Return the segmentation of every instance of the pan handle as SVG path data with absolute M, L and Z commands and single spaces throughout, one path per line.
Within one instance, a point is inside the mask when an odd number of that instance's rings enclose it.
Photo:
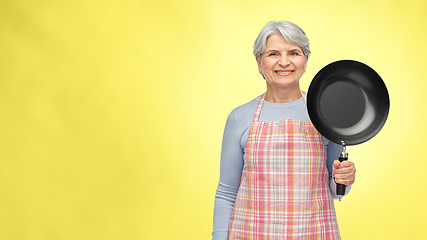
M 346 195 L 345 194 L 346 186 L 343 184 L 337 184 L 336 189 L 337 194 L 339 197 L 339 201 L 341 201 L 342 196 Z M 338 159 L 340 162 L 348 160 L 348 153 L 346 153 L 346 146 L 344 142 L 345 141 L 340 141 L 342 142 L 343 150 L 343 151 L 339 153 L 339 159 Z

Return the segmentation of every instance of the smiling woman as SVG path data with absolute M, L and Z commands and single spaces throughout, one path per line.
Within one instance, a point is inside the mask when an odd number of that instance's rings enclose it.
M 299 81 L 306 69 L 310 49 L 306 35 L 297 25 L 287 22 L 270 22 L 263 29 L 255 42 L 254 51 L 260 73 L 266 81 L 268 91 L 250 102 L 235 109 L 230 113 L 225 127 L 221 157 L 220 179 L 218 185 L 215 202 L 213 238 L 217 240 L 222 239 L 340 239 L 340 235 L 333 200 L 336 196 L 336 183 L 348 185 L 347 194 L 354 181 L 355 173 L 354 163 L 347 161 L 342 163 L 334 159 L 340 150 L 340 146 L 329 141 L 321 136 L 314 127 L 308 116 L 306 104 L 306 94 L 300 90 Z

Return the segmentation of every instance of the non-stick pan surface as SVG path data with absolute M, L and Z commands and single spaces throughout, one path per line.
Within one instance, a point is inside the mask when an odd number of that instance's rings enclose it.
M 384 83 L 379 75 L 370 67 L 362 63 L 351 60 L 342 60 L 330 64 L 326 66 L 317 73 L 310 85 L 307 96 L 307 102 L 308 112 L 311 120 L 316 129 L 326 138 L 340 145 L 343 140 L 346 145 L 353 145 L 362 143 L 372 138 L 381 130 L 388 116 L 390 102 L 388 92 Z

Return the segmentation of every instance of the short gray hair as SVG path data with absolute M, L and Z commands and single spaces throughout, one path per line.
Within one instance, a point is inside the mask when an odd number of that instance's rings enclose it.
M 298 26 L 290 22 L 272 22 L 274 21 L 268 23 L 263 27 L 256 40 L 253 47 L 253 53 L 255 57 L 260 58 L 264 52 L 266 48 L 266 42 L 268 37 L 273 34 L 281 34 L 285 39 L 289 43 L 301 47 L 305 56 L 309 56 L 311 53 L 309 46 L 309 43 L 304 31 Z

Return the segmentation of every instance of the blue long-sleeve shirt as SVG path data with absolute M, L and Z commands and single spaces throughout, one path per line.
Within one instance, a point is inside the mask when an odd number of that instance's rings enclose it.
M 229 227 L 237 194 L 240 184 L 244 163 L 244 155 L 250 128 L 252 124 L 256 108 L 260 98 L 259 96 L 248 103 L 234 109 L 228 117 L 224 132 L 222 145 L 220 169 L 220 177 L 216 194 L 214 207 L 213 228 L 212 236 L 214 240 L 224 240 L 228 239 L 228 235 Z M 305 101 L 301 98 L 298 100 L 286 103 L 272 103 L 265 101 L 261 110 L 259 121 L 264 122 L 279 121 L 285 119 L 295 119 L 304 122 L 310 122 Z M 330 190 L 335 200 L 339 197 L 336 194 L 336 184 L 332 177 L 332 167 L 333 161 L 337 159 L 339 153 L 342 149 L 341 146 L 323 138 L 323 142 L 325 147 L 326 161 L 326 165 L 329 175 L 329 184 Z M 350 187 L 347 187 L 345 194 L 349 193 Z

